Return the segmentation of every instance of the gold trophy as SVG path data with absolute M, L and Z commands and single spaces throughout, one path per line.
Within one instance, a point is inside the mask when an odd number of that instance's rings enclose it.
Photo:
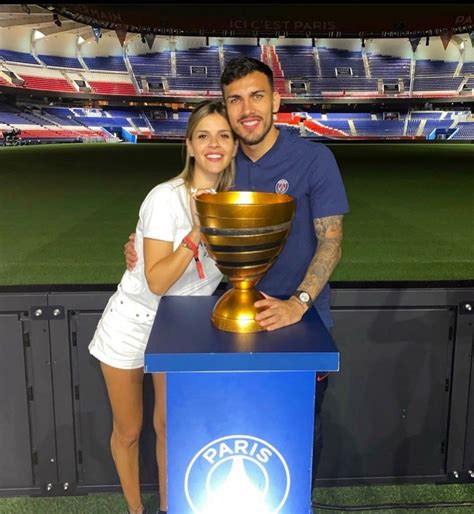
M 202 238 L 210 254 L 221 271 L 227 276 L 234 287 L 223 295 L 215 305 L 211 320 L 215 327 L 225 331 L 243 333 L 251 333 L 263 330 L 254 318 L 258 311 L 254 306 L 255 302 L 265 297 L 253 288 L 273 263 L 282 249 L 290 230 L 296 207 L 296 201 L 292 196 L 272 193 L 248 192 L 235 191 L 212 194 L 203 194 L 196 198 L 196 207 L 201 226 Z

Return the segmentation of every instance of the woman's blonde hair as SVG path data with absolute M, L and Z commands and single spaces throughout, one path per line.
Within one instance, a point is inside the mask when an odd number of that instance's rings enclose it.
M 204 101 L 198 104 L 192 112 L 188 122 L 185 136 L 187 140 L 191 140 L 197 126 L 201 120 L 210 115 L 216 113 L 228 120 L 225 106 L 222 101 Z M 218 192 L 227 190 L 234 184 L 235 168 L 234 157 L 229 164 L 220 175 L 216 188 Z M 194 158 L 190 156 L 189 152 L 185 146 L 186 155 L 184 168 L 178 177 L 184 180 L 186 186 L 190 189 L 194 175 L 194 166 L 195 162 Z M 236 137 L 231 129 L 232 136 L 235 141 Z

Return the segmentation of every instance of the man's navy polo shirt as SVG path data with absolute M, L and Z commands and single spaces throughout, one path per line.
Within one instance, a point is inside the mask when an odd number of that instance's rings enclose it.
M 273 147 L 257 161 L 253 163 L 240 149 L 236 158 L 237 171 L 234 190 L 286 193 L 296 198 L 297 204 L 296 213 L 289 236 L 282 251 L 273 265 L 257 285 L 258 289 L 272 296 L 290 296 L 295 292 L 302 281 L 316 250 L 317 242 L 313 219 L 345 214 L 349 209 L 345 190 L 337 163 L 331 151 L 325 145 L 304 140 L 283 129 L 279 131 L 279 135 Z M 327 283 L 315 301 L 315 306 L 321 318 L 327 327 L 333 326 L 330 311 L 330 292 Z

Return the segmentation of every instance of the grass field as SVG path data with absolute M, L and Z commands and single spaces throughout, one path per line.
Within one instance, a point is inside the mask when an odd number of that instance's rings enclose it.
M 320 505 L 343 506 L 356 506 L 388 504 L 410 504 L 438 502 L 461 502 L 472 503 L 474 499 L 474 485 L 453 485 L 440 486 L 430 485 L 381 486 L 371 486 L 328 488 L 321 488 L 314 491 L 313 501 Z M 95 494 L 90 496 L 50 498 L 16 498 L 0 499 L 0 514 L 126 514 L 126 509 L 122 494 Z M 470 505 L 453 507 L 419 508 L 397 508 L 387 509 L 382 512 L 393 514 L 408 513 L 419 513 L 423 514 L 432 513 L 467 514 L 474 511 L 474 507 Z M 157 500 L 156 496 L 148 494 L 143 496 L 148 505 L 156 505 Z M 315 507 L 313 512 L 318 514 L 328 512 L 328 509 Z M 370 513 L 379 511 L 368 507 L 358 512 Z M 343 510 L 335 508 L 331 512 L 343 512 Z
M 134 230 L 141 201 L 153 186 L 179 172 L 182 164 L 181 145 L 87 145 L 77 144 L 6 148 L 0 151 L 0 246 L 3 250 L 0 265 L 0 285 L 45 284 L 93 284 L 118 282 L 124 270 L 122 247 L 130 232 Z M 343 259 L 332 278 L 336 280 L 449 280 L 474 278 L 474 145 L 345 144 L 331 146 L 339 163 L 349 198 L 351 212 L 346 216 Z

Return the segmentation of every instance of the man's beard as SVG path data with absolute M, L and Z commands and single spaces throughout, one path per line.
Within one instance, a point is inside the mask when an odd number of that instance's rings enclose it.
M 270 131 L 272 127 L 272 123 L 269 123 L 268 127 L 265 129 L 261 135 L 251 139 L 245 138 L 245 136 L 238 134 L 240 141 L 244 144 L 250 146 L 252 146 L 260 144 L 265 138 Z

